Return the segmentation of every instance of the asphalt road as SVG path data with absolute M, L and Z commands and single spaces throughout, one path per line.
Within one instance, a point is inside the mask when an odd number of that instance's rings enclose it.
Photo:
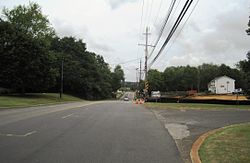
M 125 92 L 121 98 L 120 99 L 120 100 L 124 100 L 124 97 L 128 97 L 128 98 L 131 102 L 134 98 L 135 93 L 133 92 Z
M 85 163 L 134 163 L 138 162 L 149 163 L 175 163 L 182 162 L 179 152 L 173 139 L 161 123 L 155 116 L 153 112 L 138 105 L 135 105 L 130 102 L 117 101 L 119 102 L 108 102 L 98 103 L 91 105 L 87 105 L 83 103 L 68 104 L 45 107 L 38 107 L 21 109 L 5 110 L 0 111 L 0 163 L 6 163 Z
M 174 139 L 177 145 L 183 159 L 187 163 L 191 162 L 190 156 L 190 152 L 192 145 L 199 136 L 208 131 L 218 128 L 234 124 L 242 123 L 246 122 L 250 122 L 250 110 L 239 110 L 233 109 L 213 110 L 189 110 L 167 109 L 154 109 L 152 110 L 155 114 L 158 119 L 162 122 L 165 127 L 169 132 Z

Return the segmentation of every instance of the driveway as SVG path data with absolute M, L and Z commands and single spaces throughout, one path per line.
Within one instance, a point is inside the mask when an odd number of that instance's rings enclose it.
M 250 122 L 250 111 L 246 110 L 235 110 L 231 109 L 215 110 L 188 110 L 166 109 L 151 109 L 151 110 L 162 123 L 169 132 L 174 139 L 183 158 L 186 163 L 191 162 L 190 157 L 190 152 L 192 145 L 197 138 L 205 132 L 228 125 L 246 122 Z

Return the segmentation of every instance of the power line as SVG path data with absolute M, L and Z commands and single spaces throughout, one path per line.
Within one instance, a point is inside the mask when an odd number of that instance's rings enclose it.
M 169 47 L 168 50 L 171 49 L 171 48 L 175 42 L 182 31 L 184 27 L 188 21 L 194 11 L 194 10 L 198 4 L 199 0 L 197 0 L 197 1 L 193 8 L 188 17 L 185 21 L 182 27 L 176 35 L 175 39 L 173 41 Z
M 141 13 L 141 17 L 139 31 L 138 37 L 138 41 L 139 43 L 140 39 L 142 31 L 143 20 L 144 10 L 144 0 L 142 2 Z M 139 54 L 139 48 L 137 45 L 137 57 Z
M 160 49 L 158 53 L 155 57 L 150 64 L 149 68 L 150 67 L 151 67 L 156 60 L 162 52 L 169 41 L 173 35 L 179 25 L 186 13 L 193 1 L 194 0 L 187 0 L 176 21 L 169 34 L 164 43 Z
M 140 36 L 142 29 L 143 16 L 144 12 L 144 0 L 142 2 L 142 10 L 141 14 L 140 27 L 140 31 L 139 36 Z
M 145 0 L 145 16 L 144 21 L 143 30 L 146 28 L 147 24 L 147 20 L 149 12 L 149 0 Z
M 161 28 L 160 33 L 156 41 L 155 42 L 154 46 L 150 54 L 149 55 L 149 59 L 151 57 L 155 49 L 155 48 L 159 42 L 160 38 L 161 38 L 164 31 L 166 25 L 168 21 L 172 11 L 175 4 L 176 0 L 172 0 L 168 11 L 165 19 Z
M 129 63 L 140 60 L 142 58 L 138 58 L 130 60 L 129 60 L 116 64 L 117 65 L 121 65 Z
M 158 11 L 156 15 L 155 21 L 154 21 L 153 25 L 156 24 L 157 21 L 159 17 L 160 12 L 162 5 L 163 0 L 161 0 L 160 3 L 160 5 L 157 11 Z
M 148 17 L 147 26 L 149 26 L 151 18 L 153 5 L 154 4 L 154 0 L 151 0 L 150 8 Z

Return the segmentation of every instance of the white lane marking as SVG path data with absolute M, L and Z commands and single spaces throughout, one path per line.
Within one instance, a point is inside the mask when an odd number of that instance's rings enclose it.
M 74 114 L 70 114 L 62 117 L 60 118 L 64 119 L 73 115 Z
M 0 136 L 13 137 L 26 137 L 31 135 L 37 132 L 38 131 L 31 131 L 33 132 L 28 132 L 28 133 L 21 135 L 23 134 L 13 134 L 9 133 L 5 134 L 4 133 L 0 133 Z
M 33 132 L 29 132 L 24 135 L 25 137 L 28 136 L 32 135 L 33 134 L 37 132 L 35 131 L 31 131 Z

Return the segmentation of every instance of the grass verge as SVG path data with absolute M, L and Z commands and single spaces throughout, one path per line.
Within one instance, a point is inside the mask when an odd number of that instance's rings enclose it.
M 248 124 L 243 124 L 235 125 L 223 128 L 222 129 L 207 137 L 207 138 L 201 146 L 200 150 L 199 151 L 199 155 L 202 162 L 203 163 L 219 163 L 217 162 L 224 163 L 249 163 L 250 161 L 250 123 L 246 123 Z
M 58 94 L 52 93 L 31 93 L 33 94 L 17 95 L 10 95 L 0 96 L 0 108 L 11 108 L 26 107 L 39 105 L 43 105 L 59 103 L 66 102 L 81 101 L 82 99 L 69 95 L 64 94 L 62 97 L 62 99 L 60 99 Z
M 250 109 L 250 106 L 248 105 L 230 105 L 212 104 L 208 104 L 190 103 L 156 103 L 148 102 L 143 105 L 150 108 L 173 109 Z

